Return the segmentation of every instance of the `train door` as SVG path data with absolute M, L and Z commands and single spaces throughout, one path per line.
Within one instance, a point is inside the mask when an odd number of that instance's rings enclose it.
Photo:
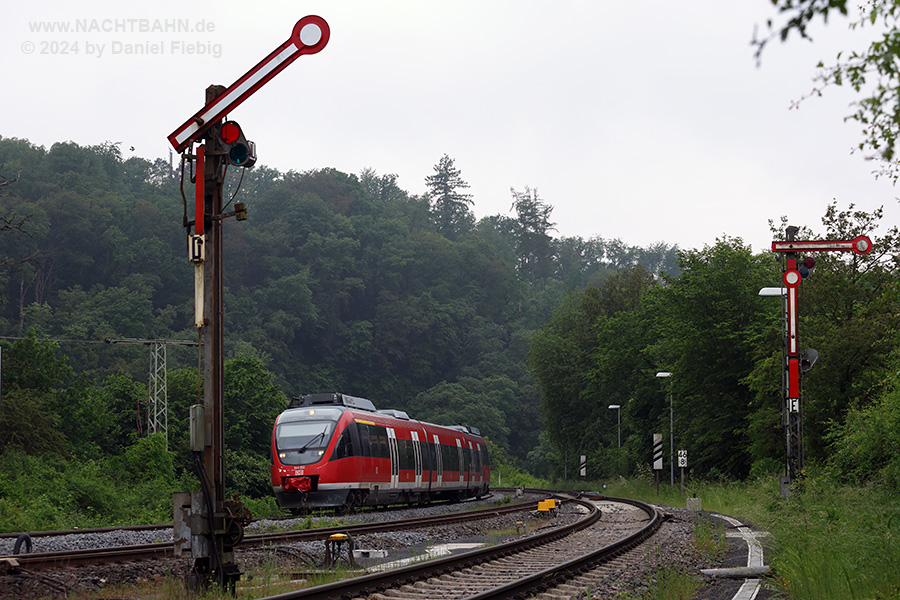
M 417 489 L 422 486 L 422 475 L 423 471 L 422 456 L 418 433 L 418 432 L 412 430 L 411 434 L 414 458 L 415 466 L 415 485 Z
M 483 481 L 483 466 L 481 460 L 480 445 L 476 442 L 473 448 L 473 468 L 475 472 L 476 476 L 476 480 L 480 485 Z
M 433 436 L 435 455 L 436 458 L 435 463 L 435 469 L 437 473 L 437 487 L 442 487 L 443 479 L 443 458 L 439 438 L 436 434 Z
M 479 484 L 477 483 L 482 480 L 478 475 L 478 461 L 475 457 L 475 453 L 472 448 L 472 442 L 469 442 L 469 462 L 468 469 L 470 473 L 469 478 L 469 487 Z M 478 448 L 478 444 L 475 444 L 475 448 Z
M 459 482 L 461 485 L 464 481 L 465 474 L 464 457 L 464 447 L 460 439 L 456 439 L 457 452 L 458 456 L 459 476 Z
M 388 442 L 391 464 L 391 478 L 390 487 L 394 489 L 399 488 L 399 454 L 396 436 L 393 428 L 386 428 L 388 437 Z

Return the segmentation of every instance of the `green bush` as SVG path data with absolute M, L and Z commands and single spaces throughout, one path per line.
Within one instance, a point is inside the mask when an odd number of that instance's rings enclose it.
M 166 437 L 161 433 L 155 433 L 145 438 L 141 438 L 126 449 L 124 457 L 126 468 L 131 478 L 136 481 L 156 479 L 172 480 L 174 471 L 174 453 L 167 450 Z
M 840 473 L 845 480 L 859 484 L 875 480 L 894 487 L 900 485 L 900 390 L 895 388 L 887 392 L 874 404 L 864 408 L 850 410 L 843 425 L 833 428 L 828 438 L 832 443 L 833 451 L 829 462 L 835 473 Z
M 270 459 L 266 456 L 261 456 L 255 453 L 240 451 L 225 450 L 225 470 L 226 486 L 230 493 L 236 493 L 243 498 L 262 498 L 271 496 L 272 492 L 270 478 Z

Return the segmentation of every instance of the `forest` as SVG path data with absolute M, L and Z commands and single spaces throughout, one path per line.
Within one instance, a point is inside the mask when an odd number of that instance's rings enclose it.
M 779 300 L 759 297 L 759 288 L 781 284 L 780 259 L 769 251 L 754 253 L 738 238 L 724 237 L 701 249 L 680 249 L 662 241 L 644 249 L 615 238 L 555 237 L 551 203 L 524 182 L 510 182 L 510 212 L 476 219 L 462 169 L 446 154 L 423 177 L 428 193 L 414 196 L 398 187 L 397 176 L 366 169 L 354 175 L 328 168 L 284 173 L 263 166 L 227 174 L 227 197 L 247 203 L 248 220 L 224 222 L 226 471 L 228 489 L 271 508 L 267 448 L 274 418 L 295 394 L 338 391 L 371 399 L 380 408 L 399 408 L 424 421 L 477 426 L 489 441 L 497 470 L 508 477 L 578 480 L 579 455 L 585 455 L 590 480 L 645 472 L 651 461 L 651 434 L 674 432 L 675 448 L 689 450 L 691 477 L 728 480 L 780 474 L 784 467 L 781 398 L 782 314 Z M 104 343 L 104 339 L 194 341 L 192 267 L 188 260 L 185 222 L 193 187 L 176 163 L 123 157 L 117 143 L 88 147 L 65 141 L 46 149 L 22 139 L 0 138 L 0 362 L 0 530 L 52 527 L 76 516 L 85 524 L 165 519 L 171 510 L 171 492 L 193 489 L 186 418 L 198 396 L 197 347 L 167 345 L 168 432 L 147 435 L 149 346 L 139 343 Z M 896 328 L 900 311 L 896 273 L 900 233 L 881 224 L 881 210 L 867 212 L 825 203 L 820 229 L 802 222 L 799 239 L 872 237 L 876 250 L 868 256 L 821 254 L 800 295 L 801 345 L 819 350 L 819 361 L 803 378 L 807 461 L 825 465 L 846 480 L 900 482 Z M 773 214 L 772 239 L 782 239 L 787 222 Z

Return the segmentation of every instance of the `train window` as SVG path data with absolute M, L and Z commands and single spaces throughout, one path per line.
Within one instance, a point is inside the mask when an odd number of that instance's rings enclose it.
M 370 444 L 373 456 L 377 458 L 390 458 L 390 454 L 388 446 L 387 435 L 386 429 L 383 427 L 366 425 L 369 429 Z
M 294 422 L 280 423 L 276 429 L 276 444 L 279 449 L 296 449 L 311 441 L 318 448 L 324 440 L 326 444 L 334 428 L 335 423 L 330 421 L 324 422 L 318 421 Z
M 293 422 L 280 423 L 276 426 L 275 437 L 279 458 L 283 464 L 292 465 L 311 464 L 317 462 L 321 459 L 334 431 L 335 421 L 295 421 Z
M 457 446 L 441 445 L 442 458 L 443 462 L 444 470 L 458 471 L 459 467 L 459 460 L 460 458 Z
M 407 470 L 415 469 L 415 461 L 413 445 L 413 441 L 397 438 L 397 442 L 399 455 L 399 463 L 400 469 Z
M 332 460 L 337 460 L 343 458 L 354 456 L 353 447 L 350 430 L 348 426 L 341 435 L 336 445 L 332 456 Z
M 356 425 L 360 442 L 359 455 L 367 457 L 372 456 L 369 432 L 369 426 L 365 424 L 361 424 L 357 423 Z
M 359 455 L 378 458 L 390 458 L 390 453 L 388 445 L 386 428 L 365 423 L 355 423 L 358 429 L 360 445 L 359 451 Z

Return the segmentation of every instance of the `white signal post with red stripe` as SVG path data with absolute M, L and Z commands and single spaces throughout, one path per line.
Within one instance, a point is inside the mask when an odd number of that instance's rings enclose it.
M 785 286 L 785 355 L 784 366 L 785 374 L 784 423 L 786 439 L 786 474 L 781 480 L 781 493 L 788 496 L 790 483 L 801 475 L 803 467 L 803 454 L 800 375 L 801 375 L 801 361 L 805 356 L 799 351 L 798 328 L 798 289 L 803 277 L 798 267 L 797 252 L 816 252 L 849 251 L 859 255 L 869 254 L 873 248 L 872 242 L 867 236 L 861 235 L 851 240 L 810 240 L 798 241 L 791 239 L 798 231 L 797 227 L 787 227 L 788 241 L 772 241 L 772 252 L 785 254 L 785 263 L 782 280 Z M 807 360 L 814 351 L 810 350 L 806 356 Z M 804 370 L 809 369 L 810 363 Z
M 787 289 L 786 311 L 787 315 L 788 390 L 788 398 L 797 402 L 792 402 L 792 412 L 796 412 L 796 406 L 799 402 L 800 393 L 799 380 L 799 360 L 797 294 L 802 277 L 797 265 L 796 252 L 851 251 L 862 256 L 872 251 L 872 243 L 868 237 L 861 235 L 852 240 L 846 241 L 825 240 L 817 241 L 772 241 L 772 252 L 786 253 L 786 263 L 783 275 L 783 281 Z

